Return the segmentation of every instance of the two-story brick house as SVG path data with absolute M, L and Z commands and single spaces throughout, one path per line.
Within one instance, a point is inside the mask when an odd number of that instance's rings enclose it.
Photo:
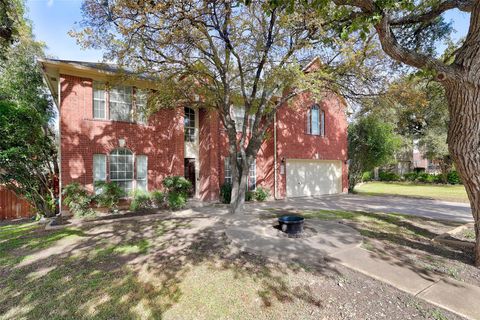
M 77 181 L 93 192 L 95 181 L 115 181 L 127 192 L 137 189 L 148 190 L 160 189 L 163 178 L 170 175 L 183 175 L 193 182 L 195 189 L 194 196 L 205 201 L 218 200 L 220 186 L 231 178 L 228 158 L 226 133 L 215 111 L 181 106 L 160 110 L 147 118 L 143 113 L 147 90 L 154 88 L 154 84 L 144 79 L 120 81 L 115 67 L 103 64 L 48 59 L 39 61 L 59 111 L 61 187 Z M 263 144 L 249 174 L 249 188 L 254 189 L 258 186 L 267 187 L 275 199 L 347 192 L 347 124 L 344 101 L 332 94 L 315 104 L 306 93 L 298 96 L 278 110 L 268 138 Z M 234 109 L 233 114 L 240 128 L 243 117 L 241 109 Z

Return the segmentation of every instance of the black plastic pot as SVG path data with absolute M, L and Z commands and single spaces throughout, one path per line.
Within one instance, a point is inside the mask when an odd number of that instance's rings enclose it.
M 300 216 L 283 216 L 279 218 L 278 217 L 279 226 L 282 231 L 290 235 L 297 235 L 303 232 L 304 222 L 304 218 Z

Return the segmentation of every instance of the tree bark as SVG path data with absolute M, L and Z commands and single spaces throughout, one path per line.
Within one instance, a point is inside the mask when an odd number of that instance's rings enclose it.
M 457 170 L 461 178 L 467 192 L 470 202 L 472 213 L 475 223 L 476 240 L 475 251 L 475 265 L 480 268 L 480 84 L 473 85 L 466 76 L 466 81 L 457 81 L 444 84 L 449 102 L 450 121 L 448 139 L 449 150 L 455 162 Z M 480 65 L 480 61 L 475 62 Z
M 248 179 L 249 167 L 249 162 L 245 159 L 239 159 L 240 163 L 239 165 L 236 156 L 232 156 L 230 157 L 232 172 L 232 190 L 230 206 L 230 214 L 234 214 L 243 211 L 244 207 Z

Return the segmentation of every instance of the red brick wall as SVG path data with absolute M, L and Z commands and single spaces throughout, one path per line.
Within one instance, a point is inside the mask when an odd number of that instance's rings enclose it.
M 99 120 L 93 119 L 93 99 L 92 80 L 66 75 L 61 75 L 61 100 L 60 112 L 61 152 L 61 172 L 63 186 L 76 181 L 86 186 L 89 190 L 93 190 L 93 154 L 107 154 L 119 146 L 119 139 L 126 139 L 125 147 L 129 148 L 135 155 L 148 155 L 148 184 L 149 190 L 161 188 L 161 182 L 166 175 L 183 175 L 184 158 L 183 133 L 183 108 L 168 110 L 162 110 L 150 118 L 148 125 L 106 120 Z
M 348 188 L 348 181 L 347 166 L 345 163 L 348 158 L 347 149 L 347 127 L 348 125 L 345 112 L 345 107 L 338 98 L 330 94 L 318 104 L 325 113 L 325 136 L 311 135 L 306 133 L 307 113 L 308 108 L 314 104 L 307 94 L 303 94 L 281 108 L 277 114 L 277 160 L 279 164 L 282 159 L 308 159 L 331 160 L 341 160 L 343 163 L 342 168 L 343 174 L 342 188 L 345 193 Z M 278 174 L 279 192 L 279 197 L 284 197 L 286 193 L 286 174 Z
M 61 74 L 61 95 L 60 118 L 62 186 L 77 181 L 93 191 L 93 154 L 107 154 L 119 146 L 118 139 L 125 139 L 127 147 L 135 154 L 148 155 L 148 184 L 149 190 L 161 188 L 161 182 L 166 175 L 184 175 L 184 167 L 183 108 L 161 110 L 150 118 L 148 125 L 114 121 L 93 119 L 93 99 L 92 80 Z M 347 189 L 347 168 L 345 164 L 347 157 L 347 124 L 344 105 L 334 96 L 326 97 L 320 104 L 325 113 L 326 137 L 307 135 L 306 130 L 306 121 L 307 109 L 313 104 L 308 95 L 304 94 L 278 110 L 277 117 L 277 159 L 278 195 L 284 198 L 286 191 L 285 175 L 280 175 L 280 165 L 282 158 L 340 160 L 343 164 L 343 190 Z M 200 154 L 199 158 L 200 168 L 200 196 L 202 200 L 218 200 L 220 184 L 224 181 L 224 158 L 228 155 L 226 134 L 217 114 L 212 111 L 200 110 L 199 115 Z M 257 185 L 269 188 L 273 196 L 274 184 L 274 147 L 273 125 L 261 147 L 257 159 Z
M 199 185 L 200 191 L 200 196 L 201 200 L 208 201 L 217 200 L 219 195 L 219 188 L 220 184 L 219 177 L 220 166 L 219 141 L 220 132 L 219 129 L 220 121 L 216 112 L 203 109 L 199 111 L 199 149 L 200 171 L 200 181 Z

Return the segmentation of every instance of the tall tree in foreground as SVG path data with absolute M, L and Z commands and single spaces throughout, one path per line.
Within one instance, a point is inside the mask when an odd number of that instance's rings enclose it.
M 0 185 L 5 185 L 19 196 L 26 198 L 36 210 L 38 215 L 53 215 L 55 211 L 56 198 L 54 182 L 55 175 L 58 174 L 57 155 L 53 125 L 53 119 L 55 115 L 52 102 L 47 93 L 40 69 L 37 64 L 36 59 L 43 56 L 43 45 L 34 41 L 29 24 L 23 21 L 19 30 L 17 41 L 4 51 L 4 59 L 0 63 Z
M 359 0 L 325 0 L 315 1 L 303 0 L 303 4 L 322 17 L 328 16 L 334 18 L 333 28 L 339 31 L 339 36 L 345 36 L 351 33 L 369 34 L 372 29 L 376 32 L 384 52 L 394 59 L 409 66 L 429 72 L 445 89 L 449 107 L 449 119 L 448 146 L 468 194 L 475 223 L 476 240 L 475 253 L 475 265 L 480 268 L 480 86 L 480 0 L 422 0 L 418 1 L 406 0 L 395 1 Z M 457 10 L 470 13 L 470 21 L 468 33 L 463 43 L 456 48 L 448 59 L 438 59 L 434 44 L 449 34 L 451 27 L 443 20 L 443 14 L 450 10 Z M 287 0 L 271 1 L 272 6 L 281 5 L 290 5 L 291 11 L 295 11 L 294 6 L 298 5 L 299 1 Z
M 232 214 L 243 207 L 250 163 L 254 161 L 272 123 L 276 110 L 300 93 L 308 89 L 313 96 L 320 97 L 326 90 L 335 91 L 344 89 L 347 93 L 353 90 L 349 83 L 356 68 L 375 51 L 376 47 L 352 42 L 340 48 L 323 31 L 322 25 L 324 21 L 314 13 L 299 9 L 295 14 L 287 14 L 284 7 L 268 8 L 268 1 L 255 1 L 248 7 L 241 1 L 205 1 L 187 0 L 141 1 L 127 0 L 121 1 L 87 0 L 83 4 L 84 20 L 82 24 L 83 30 L 72 33 L 82 45 L 89 47 L 102 47 L 106 49 L 106 58 L 133 69 L 138 73 L 158 80 L 158 95 L 154 96 L 155 107 L 173 107 L 185 104 L 216 109 L 228 135 L 228 148 L 232 170 L 232 186 L 231 209 Z M 317 54 L 323 54 L 325 64 L 315 72 L 305 73 L 301 67 Z M 233 117 L 233 107 L 239 107 L 244 111 L 243 120 Z M 357 74 L 372 75 L 378 70 L 371 65 Z M 345 82 L 337 81 L 337 74 L 345 74 Z M 242 129 L 237 132 L 240 123 Z

